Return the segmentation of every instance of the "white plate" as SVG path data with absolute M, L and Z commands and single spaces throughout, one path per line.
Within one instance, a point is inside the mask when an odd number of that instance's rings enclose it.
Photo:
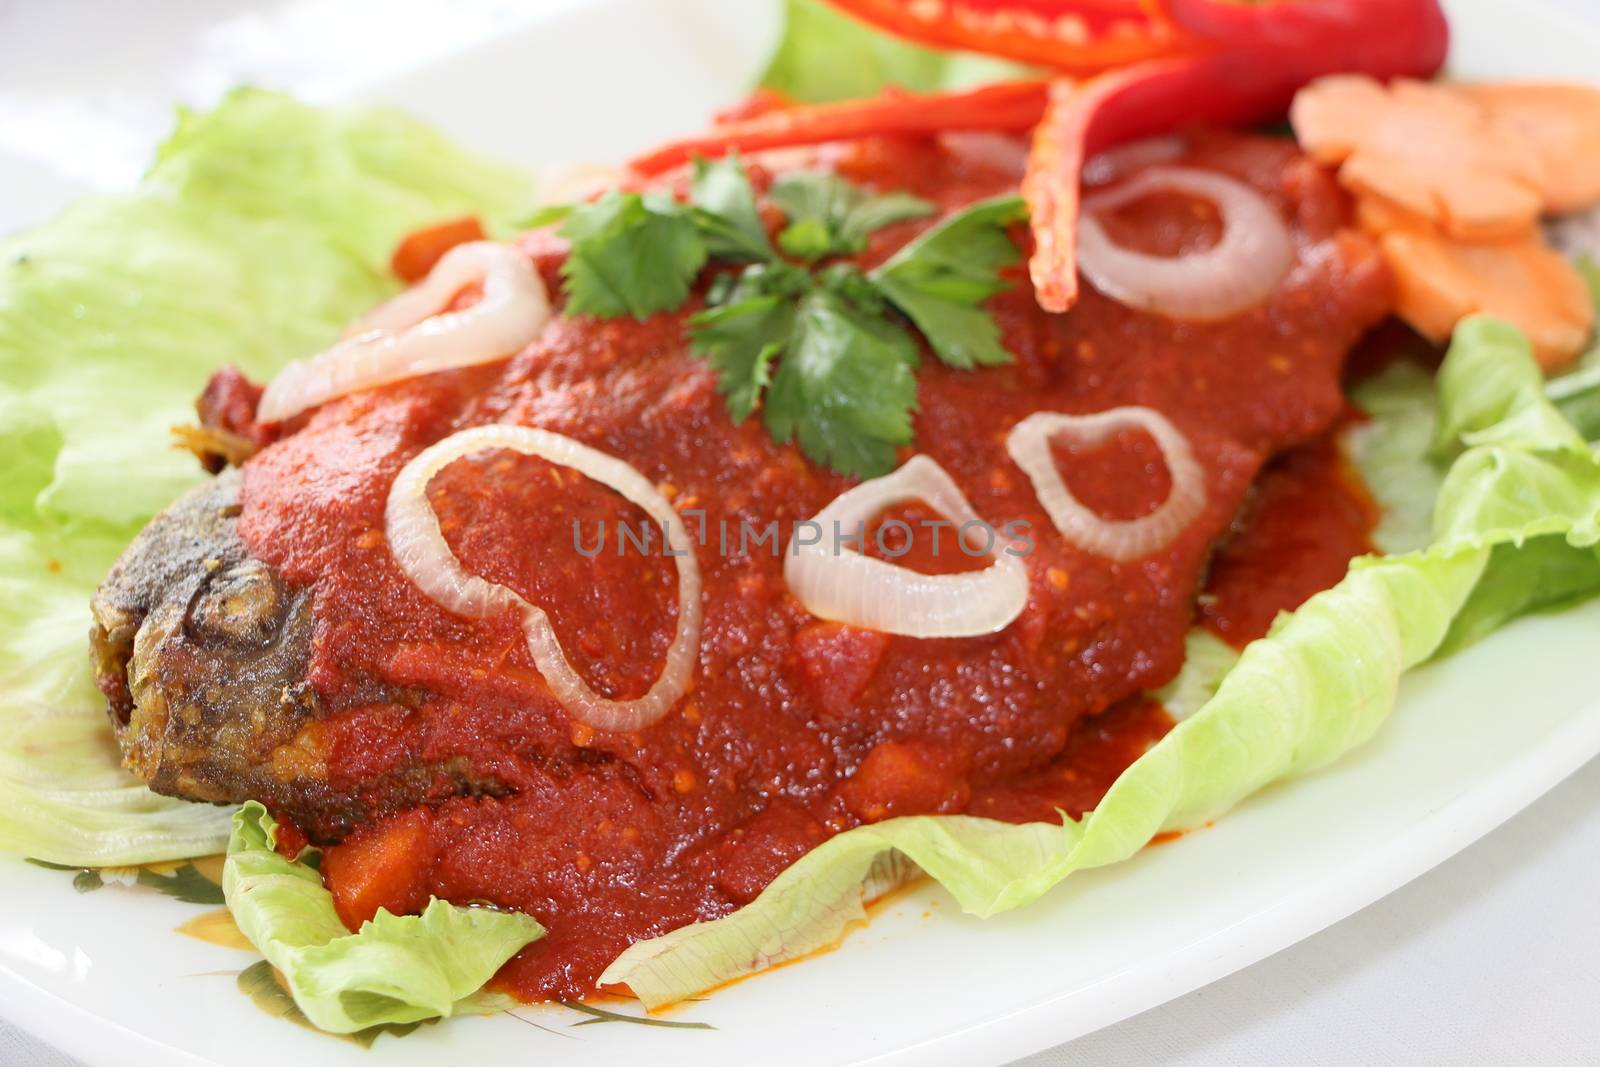
M 667 1022 L 709 1024 L 714 1030 L 605 1023 L 555 1005 L 425 1027 L 402 1039 L 381 1037 L 377 1054 L 264 1016 L 238 990 L 233 976 L 256 957 L 176 935 L 172 929 L 203 910 L 149 893 L 111 887 L 79 896 L 69 886 L 71 875 L 0 860 L 0 1012 L 93 1065 L 335 1065 L 542 1064 L 761 1062 L 769 1064 L 1002 1062 L 1077 1036 L 1163 1002 L 1304 938 L 1424 872 L 1490 830 L 1600 751 L 1600 703 L 1595 698 L 1592 648 L 1600 647 L 1600 602 L 1573 612 L 1521 621 L 1459 658 L 1415 673 L 1403 687 L 1400 711 L 1376 740 L 1329 771 L 1271 789 L 1206 831 L 1148 851 L 1121 866 L 1076 876 L 1035 906 L 984 922 L 962 916 L 939 890 L 923 887 L 893 900 L 838 950 L 735 986 L 665 1015 Z M 545 21 L 365 94 L 407 105 L 478 148 L 529 161 L 616 157 L 671 132 L 693 128 L 749 78 L 776 23 L 770 5 L 739 0 L 609 0 L 559 11 Z M 1451 5 L 1457 36 L 1451 68 L 1462 76 L 1591 77 L 1600 39 L 1589 27 L 1528 5 L 1462 0 Z

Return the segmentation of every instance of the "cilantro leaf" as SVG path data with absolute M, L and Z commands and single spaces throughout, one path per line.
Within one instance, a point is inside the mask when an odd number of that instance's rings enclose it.
M 964 368 L 1010 361 L 983 301 L 1007 287 L 999 272 L 1021 258 L 1005 229 L 1024 215 L 1019 197 L 984 201 L 942 222 L 867 275 L 847 261 L 816 269 L 779 259 L 762 221 L 748 174 L 736 156 L 716 162 L 695 160 L 689 204 L 662 195 L 612 191 L 599 201 L 545 211 L 540 221 L 564 220 L 561 232 L 572 245 L 563 269 L 568 312 L 641 318 L 681 305 L 709 260 L 747 262 L 743 270 L 719 272 L 706 291 L 706 308 L 689 321 L 690 343 L 714 370 L 730 416 L 741 422 L 760 408 L 768 431 L 779 443 L 794 441 L 812 461 L 867 478 L 892 470 L 898 447 L 911 442 L 919 346 L 909 328 L 886 313 L 891 305 L 917 326 L 942 362 Z M 769 194 L 789 219 L 777 242 L 786 253 L 809 264 L 862 250 L 870 233 L 896 222 L 930 215 L 934 205 L 906 193 L 873 194 L 836 175 L 804 172 L 781 176 Z
M 807 220 L 825 222 L 841 220 L 861 195 L 859 188 L 837 175 L 825 172 L 795 171 L 780 175 L 774 182 L 768 194 L 770 199 L 782 209 L 791 224 Z
M 755 196 L 746 171 L 736 153 L 713 163 L 697 157 L 694 161 L 694 173 L 691 197 L 695 208 L 693 217 L 712 256 L 717 258 L 765 260 L 773 257 L 774 253 L 756 204 Z
M 791 335 L 769 389 L 763 416 L 769 432 L 780 443 L 794 438 L 812 461 L 867 478 L 883 474 L 894 467 L 897 447 L 912 441 L 911 413 L 916 405 L 915 362 L 918 354 L 912 337 L 897 324 L 863 311 L 829 287 L 817 287 L 800 299 Z
M 840 224 L 841 237 L 855 248 L 864 247 L 866 238 L 873 232 L 898 222 L 927 217 L 935 211 L 934 204 L 902 191 L 865 198 L 850 209 Z
M 691 324 L 693 346 L 718 373 L 718 390 L 726 399 L 728 410 L 735 422 L 741 422 L 754 411 L 771 379 L 771 366 L 790 338 L 795 320 L 795 299 L 810 289 L 812 280 L 804 270 L 782 262 L 752 265 L 735 277 L 726 274 L 719 276 L 708 295 L 709 308 L 695 316 Z
M 820 172 L 792 172 L 777 179 L 768 195 L 787 215 L 790 224 L 779 235 L 779 246 L 788 254 L 809 261 L 857 252 L 864 248 L 869 234 L 895 222 L 928 216 L 934 209 L 932 203 L 902 192 L 874 196 L 838 175 Z
M 763 392 L 771 382 L 771 365 L 789 339 L 795 319 L 794 301 L 787 297 L 774 294 L 753 297 L 702 312 L 694 319 L 693 336 L 695 347 L 719 374 L 718 390 L 726 399 L 727 407 L 734 422 L 741 422 L 755 410 Z
M 809 262 L 823 258 L 833 252 L 836 246 L 836 237 L 823 220 L 814 218 L 806 218 L 789 224 L 779 234 L 779 246 L 789 255 Z
M 675 308 L 687 298 L 690 288 L 709 256 L 707 245 L 689 214 L 672 201 L 612 190 L 597 202 L 578 205 L 571 210 L 560 233 L 571 242 L 571 252 L 561 267 L 568 299 L 567 312 L 611 317 L 629 314 L 641 321 L 656 312 Z
M 867 276 L 881 294 L 915 324 L 942 363 L 962 369 L 1010 363 L 1013 357 L 1001 346 L 999 327 L 980 304 L 1010 286 L 998 276 L 1002 269 L 1020 262 L 1020 254 L 1005 228 L 1026 216 L 1021 198 L 1005 196 L 979 202 L 923 233 Z

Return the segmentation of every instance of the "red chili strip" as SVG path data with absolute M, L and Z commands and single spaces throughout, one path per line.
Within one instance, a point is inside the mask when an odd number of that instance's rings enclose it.
M 750 151 L 890 134 L 927 134 L 950 130 L 1029 130 L 1038 124 L 1044 112 L 1049 84 L 1044 81 L 1000 83 L 971 91 L 913 96 L 898 92 L 871 99 L 768 111 L 748 119 L 725 123 L 700 137 L 670 143 L 632 161 L 631 168 L 643 175 L 657 174 L 697 156 L 718 157 L 734 150 Z
M 1156 57 L 1199 51 L 1202 41 L 1160 15 L 1159 5 L 1129 0 L 829 0 L 837 8 L 901 38 L 940 48 L 965 50 L 1010 58 L 1070 73 L 1089 74 Z

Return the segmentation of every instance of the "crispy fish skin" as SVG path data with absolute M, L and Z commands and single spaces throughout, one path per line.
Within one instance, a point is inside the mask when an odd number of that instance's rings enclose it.
M 306 676 L 312 621 L 309 594 L 289 588 L 267 565 L 248 556 L 236 532 L 240 473 L 232 471 L 188 493 L 155 518 L 131 543 L 92 598 L 91 654 L 126 767 L 157 792 L 223 804 L 254 798 L 287 810 L 316 809 L 336 800 L 325 784 L 325 764 L 314 742 L 318 703 Z
M 478 776 L 457 759 L 434 764 L 421 760 L 380 778 L 337 788 L 330 784 L 321 721 L 327 713 L 307 676 L 314 620 L 311 592 L 290 586 L 271 566 L 249 555 L 237 532 L 241 471 L 230 469 L 176 501 L 147 525 L 122 554 L 92 599 L 91 657 L 125 766 L 157 793 L 226 805 L 254 799 L 296 822 L 315 844 L 335 843 L 368 819 L 459 793 L 497 795 L 507 791 L 503 783 Z M 403 706 L 409 694 L 395 691 L 390 699 Z

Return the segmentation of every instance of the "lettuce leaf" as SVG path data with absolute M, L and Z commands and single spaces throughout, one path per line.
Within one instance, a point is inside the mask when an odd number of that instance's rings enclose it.
M 456 907 L 435 897 L 419 916 L 395 916 L 382 909 L 354 935 L 344 927 L 318 872 L 304 863 L 292 861 L 274 851 L 275 824 L 261 804 L 248 802 L 234 815 L 222 881 L 227 903 L 241 930 L 279 971 L 297 1005 L 313 1024 L 332 1033 L 350 1033 L 381 1025 L 410 1023 L 479 1009 L 475 994 L 514 953 L 545 934 L 541 925 L 528 915 L 477 908 Z
M 937 879 L 967 912 L 985 917 L 1032 901 L 1074 871 L 1115 863 L 1135 853 L 1158 832 L 1201 826 L 1273 780 L 1314 771 L 1371 737 L 1391 711 L 1402 672 L 1531 606 L 1576 596 L 1600 586 L 1600 462 L 1545 396 L 1526 342 L 1512 326 L 1480 317 L 1461 324 L 1438 379 L 1440 446 L 1464 450 L 1445 476 L 1434 511 L 1434 541 L 1424 551 L 1356 560 L 1345 580 L 1279 620 L 1269 636 L 1248 646 L 1211 698 L 1122 774 L 1097 809 L 1078 821 L 1013 825 L 962 816 L 900 818 L 848 831 L 826 842 L 784 871 L 752 904 L 722 919 L 689 926 L 628 948 L 601 977 L 602 983 L 626 983 L 647 1006 L 659 1006 L 832 943 L 862 914 L 863 882 L 886 857 L 899 855 Z M 1541 576 L 1531 596 L 1525 581 L 1529 570 Z
M 1237 663 L 1240 652 L 1205 628 L 1196 626 L 1186 635 L 1185 660 L 1179 672 L 1168 684 L 1149 694 L 1162 705 L 1173 721 L 1180 722 L 1188 718 L 1207 704 L 1215 695 L 1223 680 Z
M 820 103 L 875 95 L 891 85 L 917 92 L 962 89 L 998 81 L 1019 79 L 1037 75 L 1035 68 L 977 53 L 941 51 L 920 47 L 882 33 L 832 8 L 820 0 L 786 0 L 786 30 L 759 84 L 798 101 Z
M 1433 452 L 1437 414 L 1435 378 L 1421 367 L 1411 362 L 1398 362 L 1355 388 L 1351 400 L 1368 418 L 1354 425 L 1344 434 L 1343 445 L 1378 507 L 1378 521 L 1372 535 L 1372 544 L 1382 552 L 1396 554 L 1424 548 L 1431 542 L 1434 504 L 1447 467 Z
M 228 811 L 154 795 L 122 771 L 90 673 L 85 641 L 90 595 L 123 547 L 152 514 L 203 477 L 192 457 L 171 446 L 169 426 L 195 420 L 191 403 L 210 373 L 229 360 L 260 377 L 331 342 L 346 322 L 397 288 L 385 264 L 394 242 L 410 228 L 472 212 L 492 225 L 525 212 L 532 202 L 529 176 L 472 158 L 409 117 L 377 109 L 313 109 L 278 94 L 240 89 L 206 114 L 185 114 L 140 187 L 130 194 L 86 199 L 47 225 L 0 243 L 0 734 L 0 849 L 72 865 L 124 865 L 220 852 L 228 837 Z

